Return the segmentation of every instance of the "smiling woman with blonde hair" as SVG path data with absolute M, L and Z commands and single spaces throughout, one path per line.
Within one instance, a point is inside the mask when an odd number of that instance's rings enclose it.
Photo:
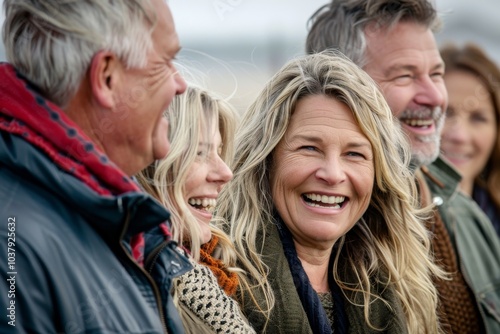
M 240 283 L 241 269 L 227 267 L 226 263 L 234 262 L 236 255 L 234 248 L 227 235 L 211 223 L 218 195 L 222 188 L 232 177 L 232 173 L 226 161 L 231 161 L 233 154 L 233 139 L 237 118 L 233 107 L 223 99 L 204 89 L 189 85 L 185 94 L 175 97 L 165 114 L 170 123 L 169 138 L 171 145 L 170 152 L 166 158 L 158 161 L 140 173 L 137 177 L 143 188 L 169 209 L 171 214 L 172 238 L 182 246 L 178 251 L 189 253 L 193 269 L 174 279 L 173 287 L 174 302 L 179 311 L 186 333 L 255 333 L 242 315 L 238 304 L 232 297 Z M 164 273 L 175 269 L 175 264 L 170 268 L 157 266 L 153 260 L 148 266 L 156 276 L 167 277 Z M 146 247 L 151 239 L 146 234 Z
M 444 276 L 430 256 L 430 240 L 422 221 L 430 212 L 416 207 L 417 194 L 409 166 L 410 154 L 408 144 L 378 88 L 368 75 L 342 55 L 322 53 L 291 60 L 272 78 L 245 114 L 236 135 L 233 179 L 223 190 L 219 198 L 217 212 L 227 220 L 226 228 L 236 246 L 240 266 L 247 271 L 251 284 L 242 287 L 238 296 L 244 305 L 244 312 L 257 332 L 284 333 L 437 333 L 441 331 L 436 313 L 437 295 L 431 275 Z

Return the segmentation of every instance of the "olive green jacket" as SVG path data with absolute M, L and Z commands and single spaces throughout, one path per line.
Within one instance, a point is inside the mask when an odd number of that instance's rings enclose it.
M 457 190 L 461 178 L 460 174 L 446 162 L 439 158 L 431 165 L 422 169 L 433 198 L 433 202 L 437 205 L 441 218 L 450 234 L 450 238 L 456 250 L 462 273 L 474 294 L 480 310 L 487 333 L 492 334 L 500 334 L 500 240 L 488 218 L 473 199 Z
M 270 269 L 269 280 L 275 295 L 276 302 L 266 329 L 264 330 L 266 320 L 264 316 L 258 312 L 247 296 L 245 296 L 243 310 L 248 320 L 258 333 L 281 333 L 285 334 L 294 333 L 312 333 L 305 310 L 297 293 L 286 257 L 282 246 L 277 227 L 269 226 L 263 247 L 262 259 Z M 371 323 L 379 328 L 385 328 L 385 331 L 374 331 L 364 321 L 363 307 L 354 306 L 346 300 L 344 301 L 346 313 L 349 323 L 349 333 L 378 333 L 401 334 L 407 333 L 404 315 L 401 305 L 394 295 L 394 291 L 390 289 L 383 291 L 381 286 L 373 286 L 374 291 L 383 297 L 391 305 L 392 311 L 380 301 L 373 302 L 371 309 Z M 257 241 L 258 250 L 262 244 L 262 233 Z M 254 294 L 258 301 L 263 299 L 257 290 Z M 353 277 L 346 277 L 347 281 L 354 281 Z M 360 298 L 355 301 L 362 302 Z

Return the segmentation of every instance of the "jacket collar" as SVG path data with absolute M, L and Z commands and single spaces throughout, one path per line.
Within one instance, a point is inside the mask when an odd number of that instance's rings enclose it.
M 457 190 L 460 182 L 462 178 L 459 172 L 440 156 L 431 164 L 427 166 L 422 166 L 420 169 L 424 175 L 431 190 L 434 195 L 438 195 L 441 199 L 437 204 L 448 201 Z

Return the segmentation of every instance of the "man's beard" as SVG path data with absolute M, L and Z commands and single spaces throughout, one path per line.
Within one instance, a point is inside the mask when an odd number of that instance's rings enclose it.
M 434 133 L 433 135 L 427 136 L 421 136 L 413 137 L 418 141 L 423 143 L 427 143 L 427 149 L 433 142 L 434 150 L 418 150 L 412 146 L 411 164 L 416 167 L 420 167 L 425 165 L 429 165 L 437 159 L 440 153 L 440 135 Z
M 445 114 L 439 106 L 432 109 L 428 108 L 421 108 L 418 110 L 412 110 L 408 109 L 404 111 L 400 117 L 400 123 L 403 118 L 412 119 L 417 119 L 431 116 L 434 121 L 435 129 L 434 133 L 430 135 L 420 136 L 412 132 L 410 137 L 414 140 L 411 142 L 411 164 L 412 168 L 416 169 L 422 166 L 430 164 L 436 160 L 440 153 L 440 148 L 441 134 L 444 124 L 445 118 Z M 413 142 L 414 141 L 421 143 L 425 143 L 425 147 L 421 148 Z

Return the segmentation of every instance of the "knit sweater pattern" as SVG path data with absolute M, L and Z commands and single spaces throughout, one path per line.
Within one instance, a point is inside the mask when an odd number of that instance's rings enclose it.
M 174 280 L 174 289 L 179 302 L 205 325 L 211 330 L 206 332 L 234 334 L 232 333 L 256 333 L 248 323 L 241 313 L 239 305 L 233 298 L 229 297 L 219 285 L 216 277 L 208 267 L 191 259 L 194 269 L 179 277 Z M 185 325 L 186 332 L 189 332 L 189 325 Z

